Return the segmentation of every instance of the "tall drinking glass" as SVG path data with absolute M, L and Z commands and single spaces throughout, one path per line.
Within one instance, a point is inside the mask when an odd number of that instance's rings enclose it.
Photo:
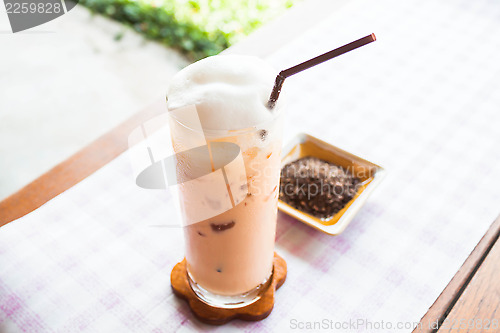
M 282 144 L 282 111 L 280 107 L 274 108 L 268 120 L 257 125 L 242 129 L 206 130 L 198 123 L 196 105 L 169 113 L 169 122 L 173 147 L 176 154 L 176 171 L 178 179 L 178 192 L 184 229 L 188 278 L 192 289 L 201 300 L 213 306 L 227 308 L 241 307 L 258 300 L 272 279 L 280 172 L 280 156 Z

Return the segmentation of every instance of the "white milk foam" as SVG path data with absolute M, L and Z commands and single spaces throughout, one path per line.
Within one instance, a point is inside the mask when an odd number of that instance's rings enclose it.
M 259 58 L 251 56 L 229 55 L 218 55 L 203 59 L 185 68 L 175 75 L 170 84 L 167 94 L 168 99 L 167 106 L 170 111 L 189 105 L 196 105 L 203 129 L 214 130 L 233 130 L 247 128 L 257 125 L 273 118 L 273 114 L 266 105 L 272 90 L 278 72 L 265 62 Z M 274 109 L 279 110 L 279 104 Z

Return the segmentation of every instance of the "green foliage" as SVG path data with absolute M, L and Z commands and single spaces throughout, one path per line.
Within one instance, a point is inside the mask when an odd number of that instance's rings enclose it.
M 144 0 L 80 0 L 79 3 L 87 7 L 94 12 L 100 13 L 130 26 L 147 37 L 179 50 L 193 60 L 197 60 L 208 56 L 217 54 L 277 15 L 301 0 L 160 0 L 155 2 Z M 121 36 L 114 38 L 119 40 Z

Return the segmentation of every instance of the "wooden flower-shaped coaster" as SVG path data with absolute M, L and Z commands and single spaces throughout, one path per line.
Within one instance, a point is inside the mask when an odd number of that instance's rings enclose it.
M 255 302 L 244 307 L 232 309 L 228 309 L 213 307 L 201 301 L 196 295 L 189 285 L 186 269 L 186 261 L 185 259 L 175 265 L 171 273 L 171 283 L 174 294 L 187 301 L 192 312 L 200 321 L 214 325 L 221 325 L 226 323 L 233 319 L 239 319 L 249 321 L 257 321 L 266 318 L 271 312 L 273 308 L 275 291 L 283 284 L 286 278 L 287 268 L 285 260 L 274 252 L 274 270 L 272 280 L 267 289 L 260 299 Z

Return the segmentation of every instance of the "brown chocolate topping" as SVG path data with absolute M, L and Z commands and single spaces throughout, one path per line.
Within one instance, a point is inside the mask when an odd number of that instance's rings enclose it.
M 221 232 L 231 228 L 234 227 L 235 223 L 236 222 L 232 221 L 231 222 L 219 224 L 211 223 L 210 225 L 213 231 L 216 232 Z

